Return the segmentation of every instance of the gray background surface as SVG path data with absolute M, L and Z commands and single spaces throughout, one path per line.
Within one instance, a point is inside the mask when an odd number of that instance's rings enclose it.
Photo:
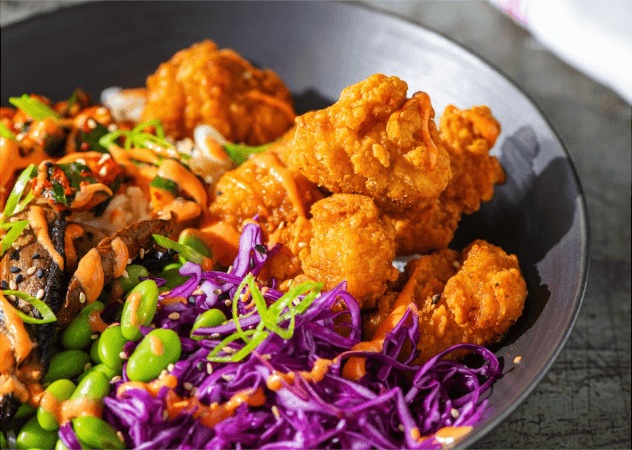
M 576 166 L 586 195 L 591 229 L 591 249 L 590 274 L 583 307 L 574 330 L 560 356 L 544 380 L 527 400 L 507 421 L 477 444 L 476 448 L 631 448 L 630 415 L 630 243 L 631 175 L 631 108 L 615 93 L 570 67 L 544 48 L 527 32 L 488 4 L 481 2 L 364 2 L 372 8 L 384 9 L 443 34 L 478 54 L 507 74 L 529 94 L 542 109 L 562 138 Z M 0 6 L 0 24 L 4 26 L 43 12 L 78 3 L 66 1 L 31 2 L 1 1 Z

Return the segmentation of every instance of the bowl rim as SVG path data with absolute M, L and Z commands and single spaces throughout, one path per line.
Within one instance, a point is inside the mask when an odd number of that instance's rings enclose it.
M 457 443 L 458 448 L 469 448 L 498 426 L 520 407 L 541 382 L 559 356 L 571 333 L 579 315 L 585 294 L 589 272 L 590 254 L 590 227 L 585 194 L 576 168 L 564 142 L 555 126 L 531 95 L 520 85 L 491 61 L 441 32 L 420 24 L 409 18 L 395 12 L 382 9 L 374 4 L 365 4 L 346 0 L 341 2 L 321 2 L 352 10 L 361 11 L 382 18 L 399 22 L 418 31 L 432 34 L 458 49 L 462 53 L 479 61 L 505 80 L 525 98 L 541 117 L 562 150 L 570 167 L 577 194 L 576 200 L 579 216 L 579 240 L 581 257 L 579 261 L 579 279 L 569 316 L 570 320 L 560 337 L 557 345 L 549 358 L 531 383 L 516 400 L 482 426 L 477 426 L 462 440 Z M 1 34 L 38 21 L 43 21 L 66 14 L 70 10 L 75 11 L 83 9 L 88 10 L 99 7 L 110 2 L 103 0 L 98 1 L 90 1 L 64 6 L 2 26 Z M 293 1 L 289 3 L 301 3 Z

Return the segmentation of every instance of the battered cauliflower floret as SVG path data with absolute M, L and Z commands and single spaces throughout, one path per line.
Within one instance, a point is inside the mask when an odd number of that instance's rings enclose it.
M 420 340 L 417 347 L 421 353 L 414 363 L 421 364 L 443 350 L 460 343 L 469 343 L 485 345 L 500 341 L 522 313 L 527 294 L 526 283 L 521 274 L 516 256 L 507 254 L 500 248 L 481 240 L 476 240 L 460 253 L 447 249 L 411 261 L 406 270 L 408 280 L 401 294 L 387 293 L 378 303 L 378 310 L 365 318 L 364 325 L 365 339 L 370 339 L 383 331 L 379 329 L 381 323 L 387 321 L 397 302 L 415 302 L 419 311 Z M 455 359 L 463 356 L 465 352 L 454 352 L 448 356 Z
M 450 104 L 445 110 L 440 119 L 440 132 L 443 143 L 449 154 L 452 177 L 446 188 L 435 202 L 421 209 L 417 208 L 404 214 L 393 214 L 394 224 L 397 231 L 397 252 L 404 255 L 429 252 L 447 247 L 453 236 L 463 213 L 469 214 L 479 210 L 481 202 L 489 201 L 494 193 L 494 185 L 505 182 L 505 174 L 497 159 L 489 154 L 500 131 L 500 125 L 487 106 L 474 107 L 468 110 L 460 110 Z
M 257 145 L 274 141 L 292 126 L 295 116 L 291 94 L 275 73 L 268 69 L 258 70 L 234 51 L 229 49 L 219 50 L 212 41 L 206 40 L 178 52 L 168 61 L 161 64 L 155 73 L 147 78 L 147 103 L 142 115 L 142 121 L 156 118 L 161 120 L 167 135 L 175 139 L 192 138 L 194 128 L 201 123 L 210 125 L 229 141 Z
M 324 289 L 328 291 L 343 281 L 347 281 L 347 291 L 353 295 L 359 303 L 361 308 L 372 308 L 379 297 L 385 292 L 388 283 L 397 279 L 398 273 L 391 263 L 395 257 L 394 230 L 389 221 L 381 219 L 378 209 L 369 197 L 350 194 L 335 194 L 312 205 L 311 213 L 312 237 L 304 252 L 299 253 L 305 277 L 324 283 Z
M 381 207 L 390 211 L 403 211 L 413 207 L 420 208 L 434 201 L 445 188 L 450 177 L 449 156 L 442 143 L 433 120 L 434 113 L 427 94 L 418 91 L 411 99 L 406 98 L 407 84 L 398 78 L 378 74 L 343 90 L 338 101 L 332 106 L 297 117 L 291 145 L 282 152 L 290 167 L 297 169 L 313 182 L 335 193 L 350 193 L 368 195 Z
M 211 221 L 227 223 L 240 233 L 244 221 L 252 219 L 256 214 L 266 237 L 280 226 L 293 223 L 300 217 L 305 218 L 314 202 L 322 198 L 321 194 L 313 184 L 299 173 L 287 169 L 279 160 L 274 153 L 264 152 L 253 157 L 237 168 L 224 174 L 217 183 L 214 194 L 215 198 L 212 202 L 209 210 Z

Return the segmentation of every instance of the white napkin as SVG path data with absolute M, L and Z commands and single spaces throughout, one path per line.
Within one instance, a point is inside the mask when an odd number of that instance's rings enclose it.
M 632 0 L 489 0 L 529 30 L 540 42 L 563 60 L 594 79 L 608 86 L 624 98 L 627 102 L 632 103 Z

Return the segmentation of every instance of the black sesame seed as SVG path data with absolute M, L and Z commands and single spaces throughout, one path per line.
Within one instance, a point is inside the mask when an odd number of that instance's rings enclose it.
M 14 250 L 10 256 L 10 258 L 13 260 L 18 261 L 20 257 L 20 253 L 19 250 Z
M 436 294 L 432 299 L 432 303 L 435 305 L 438 304 L 441 298 L 441 296 L 440 294 Z
M 53 163 L 50 161 L 46 161 L 45 160 L 44 165 L 49 168 L 53 166 Z
M 199 371 L 203 371 L 205 368 L 205 364 L 202 362 L 198 362 L 196 366 L 197 370 Z
M 194 296 L 190 296 L 188 299 L 189 302 L 193 304 L 193 302 L 194 304 L 196 300 Z
M 7 290 L 8 289 L 8 285 L 6 281 L 4 280 L 3 279 L 0 283 L 1 287 L 3 290 Z
M 260 244 L 256 244 L 254 247 L 257 252 L 263 255 L 264 255 L 268 252 L 267 251 L 266 247 Z
M 499 283 L 495 283 L 495 286 L 498 287 L 499 285 Z
M 16 266 L 12 266 L 11 268 L 10 266 L 10 272 L 13 273 L 17 273 L 21 271 L 21 269 L 20 268 Z
M 229 292 L 225 292 L 219 296 L 218 299 L 220 301 L 222 301 L 228 299 L 230 295 Z
M 38 269 L 36 273 L 36 276 L 39 278 L 43 278 L 44 274 L 44 271 L 42 269 Z
M 251 258 L 249 262 L 250 264 L 250 268 L 253 269 L 254 269 L 255 265 L 254 260 Z
M 223 194 L 223 192 L 218 190 L 216 195 L 219 196 Z
M 23 281 L 23 276 L 22 274 L 18 274 L 15 279 L 16 284 L 17 283 L 21 283 L 19 282 Z
M 86 231 L 86 235 L 88 239 L 88 240 L 92 240 L 94 236 L 94 234 L 93 233 L 88 231 L 87 233 Z
M 32 255 L 32 259 L 38 259 L 40 258 L 40 254 L 39 253 L 35 253 Z

